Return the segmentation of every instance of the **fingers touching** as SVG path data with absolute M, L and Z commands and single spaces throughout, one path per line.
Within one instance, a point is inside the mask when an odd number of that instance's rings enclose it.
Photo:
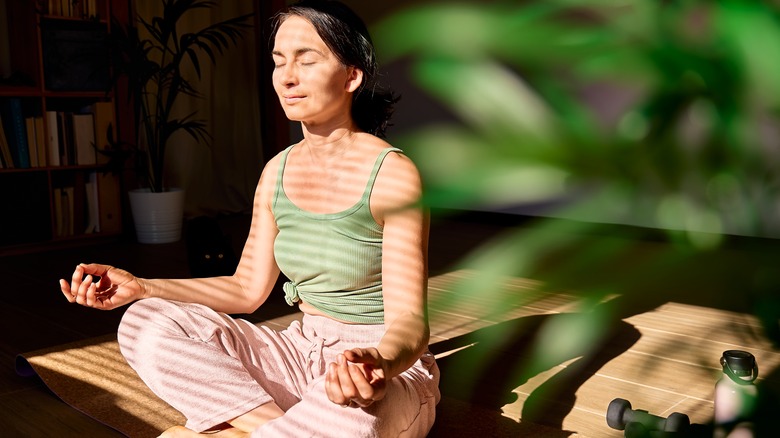
M 100 266 L 96 265 L 88 265 L 80 264 L 74 269 L 70 283 L 63 279 L 59 280 L 60 289 L 67 300 L 71 303 L 75 303 L 89 307 L 103 308 L 103 298 L 97 293 L 98 285 L 97 281 L 101 279 L 98 274 L 102 272 Z
M 331 401 L 342 406 L 352 406 L 367 407 L 384 396 L 384 381 L 380 379 L 371 371 L 371 367 L 361 363 L 355 363 L 348 361 L 346 356 L 342 354 L 337 357 L 337 361 L 329 364 L 326 380 L 326 391 Z M 351 358 L 360 359 L 348 353 Z

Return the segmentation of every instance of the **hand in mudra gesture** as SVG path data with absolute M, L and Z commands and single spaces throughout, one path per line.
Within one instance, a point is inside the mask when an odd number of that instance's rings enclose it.
M 366 407 L 385 397 L 387 389 L 387 381 L 385 377 L 384 360 L 376 348 L 356 348 L 339 355 L 336 362 L 329 364 L 326 380 L 326 392 L 330 401 L 345 407 Z
M 143 291 L 135 276 L 124 270 L 107 265 L 93 264 L 79 264 L 73 272 L 70 283 L 63 279 L 59 280 L 61 290 L 68 301 L 88 307 L 104 310 L 108 310 L 116 308 L 136 300 L 141 297 Z

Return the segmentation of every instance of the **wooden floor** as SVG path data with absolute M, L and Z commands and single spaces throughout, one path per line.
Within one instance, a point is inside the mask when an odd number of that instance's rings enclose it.
M 705 437 L 712 414 L 713 387 L 720 374 L 718 359 L 725 349 L 745 349 L 755 354 L 761 367 L 761 392 L 769 395 L 768 409 L 778 411 L 780 404 L 772 404 L 780 392 L 780 353 L 764 336 L 761 323 L 742 305 L 724 305 L 718 287 L 728 287 L 722 282 L 708 283 L 703 276 L 692 283 L 678 282 L 684 290 L 697 289 L 698 293 L 682 293 L 676 288 L 657 289 L 658 279 L 648 279 L 640 299 L 626 300 L 626 294 L 606 293 L 597 301 L 565 285 L 577 284 L 578 278 L 552 288 L 546 277 L 495 279 L 484 272 L 464 269 L 456 263 L 475 246 L 508 230 L 506 222 L 467 218 L 434 221 L 431 238 L 430 312 L 432 331 L 431 347 L 441 367 L 443 399 L 432 437 L 457 436 L 620 437 L 624 433 L 608 428 L 604 418 L 609 402 L 617 397 L 629 400 L 635 408 L 665 417 L 673 412 L 686 413 Z M 0 437 L 112 437 L 121 435 L 60 402 L 38 379 L 16 376 L 14 358 L 20 353 L 114 332 L 123 311 L 100 312 L 67 304 L 58 291 L 57 278 L 68 275 L 79 261 L 99 261 L 124 267 L 143 277 L 189 277 L 185 242 L 161 245 L 142 245 L 121 241 L 110 244 L 0 257 L 0 271 L 4 285 L 0 298 L 0 327 L 5 335 L 0 341 Z M 246 217 L 225 218 L 222 222 L 238 249 L 246 234 Z M 291 310 L 272 303 L 249 317 L 254 320 L 278 318 Z M 660 243 L 643 243 L 649 252 L 658 251 Z

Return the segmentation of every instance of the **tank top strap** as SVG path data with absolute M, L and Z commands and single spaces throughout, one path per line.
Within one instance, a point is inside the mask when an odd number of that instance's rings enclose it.
M 283 151 L 280 157 L 274 193 L 273 203 L 273 207 L 275 207 L 280 194 L 283 193 L 282 187 L 283 181 L 283 175 L 286 163 L 287 157 L 290 151 L 294 145 L 290 145 Z
M 362 197 L 361 201 L 367 204 L 373 189 L 374 184 L 382 164 L 385 158 L 389 153 L 393 152 L 404 153 L 401 149 L 394 147 L 390 147 L 383 150 L 379 155 L 376 160 L 368 181 L 366 188 Z

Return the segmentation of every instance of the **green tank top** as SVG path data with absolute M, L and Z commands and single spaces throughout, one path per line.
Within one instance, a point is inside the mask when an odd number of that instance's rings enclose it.
M 279 232 L 274 243 L 274 255 L 279 268 L 289 280 L 283 287 L 286 301 L 291 306 L 302 300 L 325 314 L 343 321 L 362 324 L 384 324 L 384 306 L 382 294 L 382 254 L 383 228 L 374 220 L 369 207 L 369 200 L 376 177 L 384 159 L 389 152 L 402 152 L 396 148 L 388 148 L 382 151 L 376 160 L 362 197 L 355 205 L 341 212 L 324 214 L 318 214 L 300 209 L 287 197 L 283 187 L 283 173 L 291 146 L 283 151 L 280 162 L 272 209 Z

